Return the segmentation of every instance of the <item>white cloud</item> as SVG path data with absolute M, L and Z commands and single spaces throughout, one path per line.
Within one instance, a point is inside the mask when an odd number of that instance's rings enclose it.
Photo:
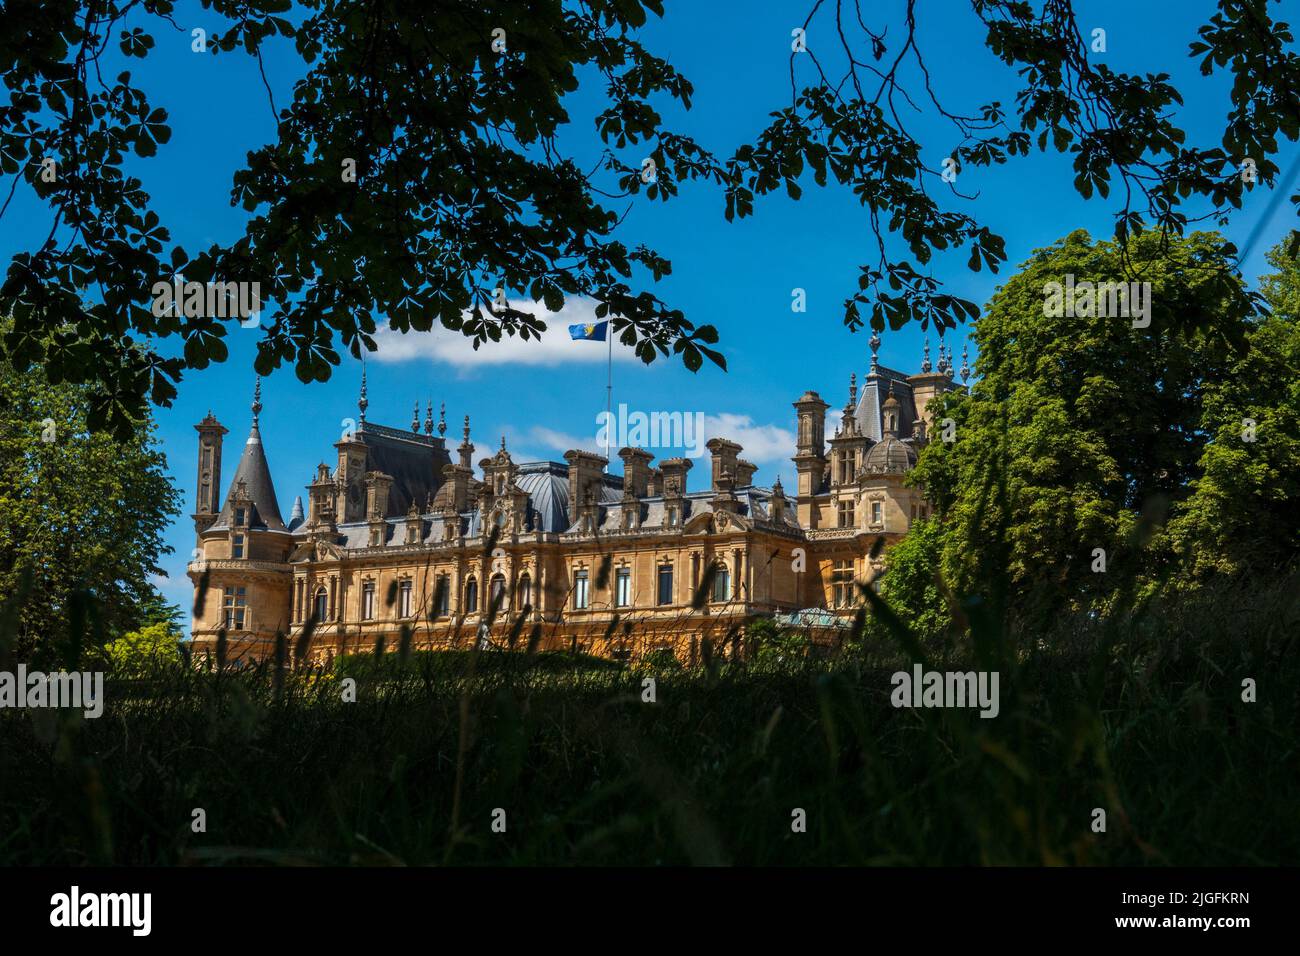
M 549 312 L 542 305 L 526 300 L 510 300 L 511 307 L 537 315 L 548 327 L 539 340 L 535 337 L 525 341 L 517 336 L 503 336 L 500 342 L 486 341 L 475 351 L 471 340 L 458 331 L 449 330 L 436 323 L 431 331 L 402 333 L 384 326 L 377 331 L 375 361 L 390 363 L 429 361 L 464 369 L 504 365 L 537 366 L 604 363 L 608 360 L 609 346 L 603 342 L 572 340 L 567 329 L 570 324 L 588 324 L 600 321 L 595 315 L 596 301 L 586 298 L 570 298 L 559 312 Z M 632 350 L 614 341 L 612 359 L 616 362 L 639 362 Z
M 751 416 L 729 413 L 705 416 L 705 434 L 707 438 L 722 437 L 736 442 L 743 447 L 741 458 L 757 463 L 769 463 L 791 458 L 795 452 L 795 436 L 793 432 L 779 426 L 755 424 Z
M 542 426 L 534 426 L 526 432 L 525 441 L 540 445 L 545 448 L 562 452 L 574 449 L 593 451 L 603 451 L 603 449 L 597 449 L 594 434 L 586 437 L 575 436 Z
M 705 440 L 715 437 L 727 438 L 743 446 L 742 457 L 759 464 L 779 462 L 790 459 L 795 451 L 795 436 L 792 431 L 773 425 L 756 425 L 750 416 L 731 413 L 705 414 L 703 433 L 698 439 L 701 450 Z M 512 444 L 517 441 L 527 447 L 538 447 L 562 453 L 571 449 L 583 449 L 603 454 L 604 449 L 597 444 L 595 431 L 588 436 L 578 436 L 542 426 L 534 426 L 524 431 L 513 433 Z M 669 457 L 678 452 L 665 449 L 648 449 L 665 452 L 658 457 Z M 611 447 L 611 457 L 615 456 L 618 449 Z M 702 456 L 707 457 L 707 452 L 701 451 Z

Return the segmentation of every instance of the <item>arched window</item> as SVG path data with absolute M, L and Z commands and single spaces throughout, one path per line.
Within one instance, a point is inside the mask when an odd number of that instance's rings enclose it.
M 517 597 L 516 604 L 519 611 L 531 605 L 531 580 L 528 573 L 524 573 L 519 579 L 517 587 Z
M 489 594 L 490 607 L 500 610 L 504 607 L 506 584 L 503 574 L 496 574 L 490 579 Z
M 729 572 L 725 564 L 719 563 L 713 581 L 713 589 L 712 600 L 716 602 L 728 601 L 730 595 L 730 587 Z
M 476 579 L 474 577 L 470 577 L 467 582 L 465 588 L 464 613 L 474 613 L 477 611 L 478 599 L 478 591 Z
M 328 609 L 328 598 L 326 588 L 322 586 L 316 591 L 315 600 L 314 618 L 317 623 L 323 622 L 327 619 Z
M 446 574 L 438 575 L 435 586 L 434 601 L 435 614 L 439 617 L 445 617 L 449 614 L 450 580 Z

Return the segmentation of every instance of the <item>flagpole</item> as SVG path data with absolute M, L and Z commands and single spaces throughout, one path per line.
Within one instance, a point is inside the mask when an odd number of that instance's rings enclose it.
M 607 409 L 605 454 L 606 462 L 605 471 L 608 472 L 610 445 L 610 430 L 612 426 L 612 318 L 606 325 L 606 332 L 608 348 L 607 373 Z

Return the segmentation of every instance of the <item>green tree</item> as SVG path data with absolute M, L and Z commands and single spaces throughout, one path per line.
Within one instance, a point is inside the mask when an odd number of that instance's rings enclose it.
M 146 676 L 167 668 L 181 664 L 180 633 L 172 623 L 167 621 L 157 621 L 122 635 L 105 646 L 104 651 L 114 672 L 122 676 L 135 677 Z
M 17 654 L 54 653 L 59 641 L 70 640 L 89 648 L 88 627 L 109 640 L 157 619 L 161 599 L 150 578 L 161 571 L 157 562 L 168 550 L 162 536 L 170 518 L 180 512 L 180 498 L 167 476 L 164 455 L 155 447 L 152 421 L 139 422 L 127 442 L 87 430 L 87 412 L 92 400 L 90 386 L 52 385 L 38 370 L 21 373 L 0 361 L 0 588 Z
M 1263 279 L 1260 286 L 1272 312 L 1248 331 L 1249 350 L 1236 357 L 1220 380 L 1209 383 L 1204 395 L 1201 431 L 1211 437 L 1202 454 L 1190 497 L 1177 508 L 1169 526 L 1168 541 L 1179 563 L 1179 583 L 1197 585 L 1217 574 L 1272 572 L 1300 557 L 1300 263 L 1288 253 L 1289 239 L 1270 250 L 1266 259 L 1279 271 Z
M 954 443 L 930 442 L 920 457 L 914 479 L 931 491 L 944 518 L 943 572 L 959 594 L 987 593 L 991 582 L 1005 581 L 1012 601 L 1028 615 L 1041 617 L 1067 606 L 1097 604 L 1140 578 L 1157 579 L 1170 572 L 1168 554 L 1145 546 L 1171 510 L 1188 499 L 1210 437 L 1202 426 L 1202 403 L 1248 350 L 1247 336 L 1258 301 L 1231 273 L 1232 247 L 1208 232 L 1168 241 L 1148 232 L 1122 248 L 1077 231 L 1034 257 L 996 294 L 973 332 L 980 352 L 971 393 L 946 395 L 939 414 L 957 422 Z M 1053 283 L 1122 281 L 1133 273 L 1150 285 L 1148 327 L 1141 316 L 1094 317 L 1081 298 L 1072 313 L 1049 318 Z
M 885 554 L 886 569 L 879 582 L 878 593 L 887 605 L 917 637 L 927 641 L 937 641 L 952 632 L 953 616 L 941 588 L 941 569 L 943 537 L 939 520 L 932 518 L 914 522 L 906 536 Z M 873 630 L 885 633 L 876 625 Z

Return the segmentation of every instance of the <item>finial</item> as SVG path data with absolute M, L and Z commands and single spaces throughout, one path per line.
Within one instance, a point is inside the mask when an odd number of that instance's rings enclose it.
M 258 419 L 262 408 L 260 388 L 260 376 L 255 379 L 255 386 L 254 397 L 252 405 L 253 421 L 254 426 L 258 426 Z
M 412 431 L 418 434 L 420 428 L 419 411 L 419 404 L 417 399 L 414 406 L 412 424 Z
M 856 373 L 851 371 L 850 384 L 850 398 L 849 403 L 850 407 L 856 407 L 857 401 L 857 396 Z
M 431 436 L 433 427 L 431 412 L 432 408 L 431 397 L 426 404 L 426 414 L 424 422 L 424 432 L 426 436 Z
M 502 434 L 501 439 L 500 447 L 503 452 L 506 448 L 506 443 L 505 436 Z
M 970 374 L 970 370 L 968 362 L 968 347 L 966 343 L 963 343 L 963 353 L 962 351 L 963 363 L 960 372 L 963 384 L 965 384 Z
M 869 342 L 872 354 L 871 374 L 876 374 L 878 367 L 878 352 L 881 340 L 877 332 L 874 329 Z
M 923 361 L 921 367 L 921 371 L 923 374 L 927 374 L 931 372 L 932 367 L 930 359 L 930 349 L 927 335 L 925 339 L 924 346 Z
M 776 478 L 773 488 L 773 494 L 783 493 L 783 488 L 781 480 L 779 474 Z
M 438 432 L 440 437 L 445 436 L 447 426 L 445 416 L 445 401 L 440 404 L 440 419 L 438 425 Z
M 465 444 L 469 444 L 470 434 L 470 417 L 467 413 L 464 418 L 463 436 Z
M 359 417 L 361 423 L 365 423 L 365 414 L 368 407 L 366 374 L 363 356 L 362 361 L 362 372 L 360 393 L 358 401 Z

